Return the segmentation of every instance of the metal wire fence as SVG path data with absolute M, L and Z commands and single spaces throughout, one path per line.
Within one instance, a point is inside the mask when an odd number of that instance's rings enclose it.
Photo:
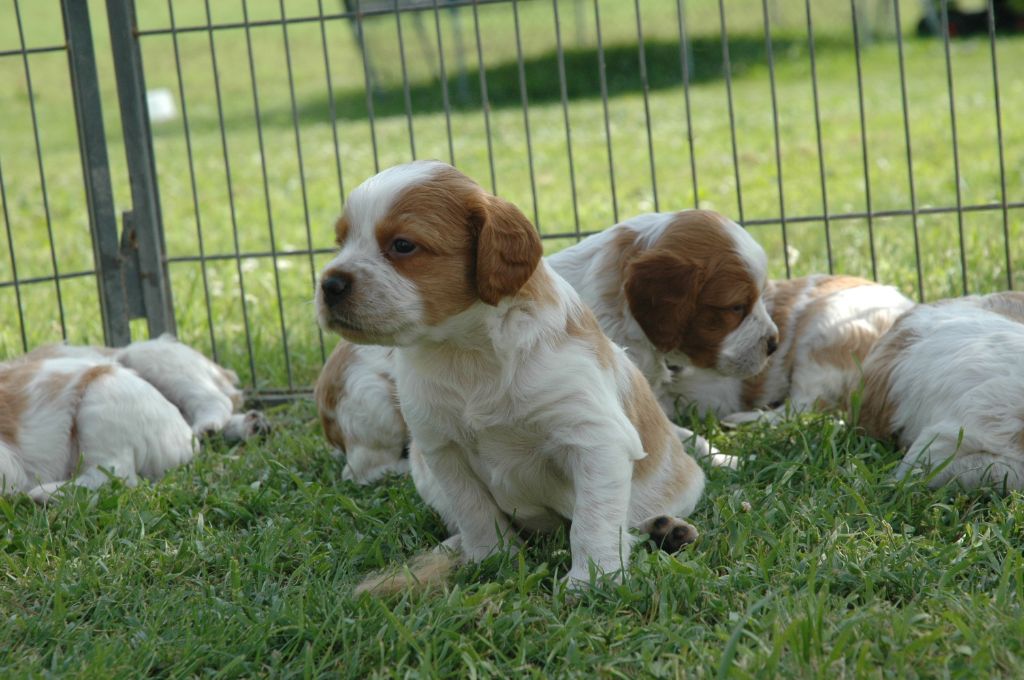
M 0 263 L 0 311 L 8 322 L 0 351 L 9 356 L 46 341 L 124 342 L 128 335 L 171 330 L 241 373 L 251 391 L 266 399 L 305 392 L 334 341 L 315 329 L 311 301 L 316 274 L 332 251 L 330 224 L 353 186 L 385 166 L 415 158 L 444 158 L 524 208 L 536 223 L 550 252 L 639 211 L 710 207 L 736 217 L 767 247 L 774 277 L 822 271 L 858 274 L 896 284 L 920 300 L 1021 286 L 1024 188 L 1024 76 L 1012 65 L 1024 63 L 1024 39 L 1004 34 L 1000 7 L 979 6 L 980 35 L 955 39 L 961 8 L 903 0 L 706 0 L 268 0 L 76 3 L 7 1 L 0 9 L 0 77 L 11 86 L 0 95 L 0 189 L 7 253 Z M 918 21 L 939 27 L 938 37 L 917 37 Z M 115 215 L 128 205 L 120 230 Z

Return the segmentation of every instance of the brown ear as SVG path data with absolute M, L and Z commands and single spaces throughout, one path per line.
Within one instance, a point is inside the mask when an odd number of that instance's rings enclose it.
M 676 255 L 657 251 L 641 254 L 626 267 L 624 289 L 630 311 L 648 338 L 659 351 L 666 352 L 678 349 L 683 340 L 685 330 L 696 310 L 697 297 L 704 279 L 702 269 L 686 263 Z
M 514 204 L 493 196 L 488 196 L 483 206 L 476 255 L 476 282 L 479 298 L 489 305 L 496 305 L 502 298 L 514 294 L 527 282 L 539 263 L 542 255 L 542 246 L 538 233 L 530 222 Z

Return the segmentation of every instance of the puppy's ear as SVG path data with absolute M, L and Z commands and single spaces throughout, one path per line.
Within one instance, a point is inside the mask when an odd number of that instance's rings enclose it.
M 696 310 L 697 297 L 704 282 L 703 270 L 685 262 L 676 255 L 663 252 L 651 251 L 641 255 L 629 263 L 624 273 L 625 279 L 624 289 L 630 311 L 648 338 L 659 351 L 668 352 L 677 349 L 682 342 L 684 333 Z
M 486 196 L 478 212 L 479 226 L 476 253 L 476 285 L 480 299 L 490 305 L 495 305 L 503 298 L 517 292 L 526 282 L 539 264 L 542 254 L 541 240 L 536 230 L 530 222 L 514 204 L 493 196 Z

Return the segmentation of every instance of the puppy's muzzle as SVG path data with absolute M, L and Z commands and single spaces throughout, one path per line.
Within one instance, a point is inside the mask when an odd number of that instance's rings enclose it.
M 332 272 L 323 277 L 320 284 L 324 301 L 328 307 L 334 307 L 342 303 L 349 295 L 352 289 L 353 278 L 350 274 L 343 272 Z

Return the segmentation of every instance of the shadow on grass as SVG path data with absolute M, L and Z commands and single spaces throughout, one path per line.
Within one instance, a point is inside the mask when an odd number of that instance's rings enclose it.
M 443 84 L 447 88 L 451 110 L 462 112 L 480 110 L 483 102 L 478 67 L 474 64 L 461 74 L 450 71 L 444 83 L 438 78 L 409 83 L 411 112 L 415 115 L 438 113 L 444 110 Z M 601 97 L 600 54 L 595 46 L 564 50 L 566 96 L 571 100 L 597 99 Z M 608 98 L 643 92 L 638 44 L 607 46 L 604 51 Z M 648 88 L 652 90 L 680 87 L 683 81 L 680 48 L 678 42 L 649 40 L 643 44 Z M 553 51 L 523 60 L 528 103 L 541 105 L 559 101 L 562 95 L 557 52 Z M 488 65 L 485 72 L 488 103 L 492 109 L 520 108 L 522 103 L 518 60 Z M 699 36 L 692 39 L 690 83 L 699 84 L 724 79 L 722 46 L 718 36 Z M 729 52 L 732 78 L 741 78 L 751 70 L 767 68 L 767 60 L 763 35 L 739 36 L 729 39 Z M 374 117 L 405 116 L 406 110 L 404 90 L 401 81 L 380 84 L 373 92 Z M 334 94 L 334 115 L 340 120 L 362 120 L 368 118 L 367 96 L 363 88 L 337 89 Z M 808 60 L 806 36 L 773 36 L 773 52 L 776 65 Z M 298 101 L 296 109 L 299 124 L 325 123 L 331 120 L 331 102 L 326 93 Z M 293 117 L 290 102 L 262 102 L 261 121 L 264 126 L 293 126 Z M 836 37 L 821 36 L 816 39 L 815 51 L 853 51 L 852 42 Z M 253 117 L 250 111 L 226 116 L 226 126 L 253 126 Z M 194 127 L 211 126 L 216 129 L 217 120 L 193 120 Z M 475 63 L 475 51 L 466 57 Z

